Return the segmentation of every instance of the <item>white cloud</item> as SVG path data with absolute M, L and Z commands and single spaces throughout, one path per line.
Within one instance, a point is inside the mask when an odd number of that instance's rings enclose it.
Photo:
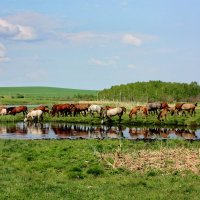
M 22 41 L 29 40 L 33 40 L 37 38 L 37 36 L 35 32 L 32 28 L 28 26 L 24 26 L 17 24 L 10 23 L 9 21 L 2 19 L 0 19 L 0 35 L 6 38 L 8 38 L 12 40 L 24 40 Z
M 24 27 L 31 27 L 31 29 L 35 32 L 37 32 L 37 38 L 41 39 L 45 39 L 51 36 L 55 37 L 56 33 L 60 33 L 59 32 L 58 30 L 62 30 L 62 28 L 69 29 L 74 25 L 70 24 L 69 23 L 67 20 L 62 20 L 59 18 L 54 18 L 47 15 L 42 14 L 35 12 L 27 11 L 29 12 L 21 12 L 14 15 L 10 15 L 5 17 L 4 19 L 9 22 L 13 24 L 19 24 Z
M 81 32 L 77 33 L 66 33 L 62 34 L 62 37 L 66 40 L 73 43 L 78 43 L 101 44 L 105 44 L 109 41 L 110 37 L 109 34 L 98 33 L 88 32 Z
M 124 34 L 122 38 L 122 40 L 124 43 L 136 46 L 140 46 L 142 44 L 142 40 L 138 37 L 135 36 L 131 34 Z
M 121 41 L 125 43 L 130 45 L 139 46 L 145 41 L 152 40 L 152 36 L 140 34 L 128 33 L 101 32 L 86 31 L 78 32 L 73 32 L 74 27 L 76 27 L 79 25 L 66 20 L 52 17 L 35 12 L 22 12 L 14 15 L 10 15 L 0 19 L 0 36 L 14 40 L 22 40 L 26 41 L 27 40 L 46 39 L 50 38 L 52 42 L 52 40 L 63 41 L 64 40 L 73 44 L 88 45 L 97 45 L 105 47 L 112 43 L 118 43 Z M 128 0 L 121 0 L 120 3 L 127 5 Z
M 128 68 L 131 69 L 136 69 L 137 67 L 133 64 L 128 64 Z
M 102 66 L 111 66 L 115 65 L 120 58 L 118 56 L 114 56 L 108 59 L 102 59 L 92 58 L 89 60 L 89 64 L 93 65 Z
M 32 40 L 36 39 L 36 35 L 32 28 L 30 27 L 28 27 L 18 26 L 19 31 L 17 35 L 12 38 L 15 40 Z
M 57 36 L 69 42 L 79 44 L 98 44 L 102 46 L 107 46 L 111 44 L 119 44 L 121 41 L 126 44 L 134 46 L 140 46 L 145 42 L 153 41 L 157 39 L 157 37 L 150 35 L 141 34 L 121 33 L 109 33 L 111 32 L 106 33 L 84 32 L 79 32 L 77 33 L 58 33 Z

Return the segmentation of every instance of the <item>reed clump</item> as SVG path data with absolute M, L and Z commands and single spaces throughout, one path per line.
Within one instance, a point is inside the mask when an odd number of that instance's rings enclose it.
M 149 149 L 136 150 L 133 152 L 129 153 L 122 152 L 121 147 L 118 147 L 114 153 L 101 153 L 97 152 L 96 156 L 97 155 L 104 164 L 114 169 L 124 168 L 131 171 L 138 171 L 144 173 L 148 173 L 149 171 L 156 170 L 166 174 L 177 172 L 177 171 L 183 173 L 189 171 L 194 173 L 200 175 L 200 149 L 190 149 L 183 147 L 174 148 L 170 148 L 164 147 L 158 150 L 147 150 Z

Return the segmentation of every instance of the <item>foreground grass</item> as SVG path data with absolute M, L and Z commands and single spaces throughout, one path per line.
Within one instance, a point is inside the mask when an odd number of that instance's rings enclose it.
M 200 186 L 199 184 L 200 178 L 199 174 L 187 169 L 182 170 L 176 169 L 169 171 L 164 169 L 150 168 L 143 171 L 135 169 L 131 170 L 125 165 L 120 165 L 120 167 L 109 165 L 98 154 L 109 155 L 119 153 L 123 155 L 146 151 L 172 150 L 176 152 L 176 149 L 184 149 L 188 151 L 199 151 L 200 143 L 197 142 L 189 143 L 185 141 L 168 141 L 164 142 L 160 141 L 148 143 L 142 142 L 136 142 L 121 140 L 78 140 L 74 141 L 66 140 L 45 140 L 34 141 L 30 140 L 26 141 L 22 140 L 0 140 L 0 199 L 197 199 L 200 194 Z M 109 163 L 114 163 L 113 159 L 109 157 Z

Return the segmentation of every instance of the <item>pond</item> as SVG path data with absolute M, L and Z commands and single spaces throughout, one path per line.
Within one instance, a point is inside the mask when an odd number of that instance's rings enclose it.
M 29 124 L 21 122 L 16 123 L 8 123 L 0 124 L 0 138 L 13 139 L 103 139 L 107 138 L 116 139 L 121 139 L 123 138 L 131 140 L 144 140 L 167 139 L 177 139 L 196 140 L 200 140 L 200 129 L 193 129 L 182 127 L 178 128 L 160 127 L 127 127 L 117 126 L 119 127 L 112 126 L 110 127 L 101 125 L 93 126 L 80 124 L 64 123 L 45 123 L 41 124 L 39 123 L 35 124 L 33 123 Z

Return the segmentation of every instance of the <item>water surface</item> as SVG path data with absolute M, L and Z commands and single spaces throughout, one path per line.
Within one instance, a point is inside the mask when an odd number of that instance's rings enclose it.
M 21 122 L 16 123 L 12 123 L 0 124 L 0 138 L 15 139 L 93 139 L 91 138 L 99 139 L 112 138 L 119 139 L 123 138 L 131 140 L 142 140 L 149 139 L 147 140 L 162 139 L 173 139 L 180 138 L 178 139 L 196 140 L 200 140 L 200 129 L 178 128 L 171 128 L 163 127 L 165 128 L 157 127 L 125 127 L 117 126 L 119 127 L 111 126 L 111 127 L 99 125 L 100 126 L 93 126 L 80 124 L 62 123 L 45 123 L 41 124 L 39 123 L 35 124 L 33 123 L 29 124 Z

